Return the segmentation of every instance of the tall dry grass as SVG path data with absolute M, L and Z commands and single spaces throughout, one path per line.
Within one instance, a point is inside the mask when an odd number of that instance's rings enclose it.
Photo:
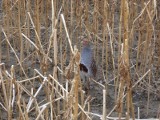
M 119 1 L 107 0 L 76 0 L 26 0 L 28 1 L 20 0 L 15 1 L 5 0 L 1 2 L 0 16 L 0 23 L 1 27 L 0 32 L 0 106 L 0 119 L 41 119 L 45 120 L 52 119 L 72 119 L 76 120 L 79 119 L 83 120 L 87 119 L 91 120 L 95 116 L 102 119 L 121 119 L 140 118 L 139 108 L 135 110 L 135 104 L 132 92 L 140 94 L 144 93 L 147 94 L 147 106 L 144 111 L 146 115 L 150 115 L 150 109 L 156 109 L 157 118 L 160 117 L 160 107 L 154 108 L 151 107 L 152 97 L 155 96 L 158 100 L 160 88 L 159 86 L 160 70 L 160 41 L 159 37 L 160 31 L 160 4 L 159 0 L 143 0 L 139 1 L 133 0 L 123 0 Z M 81 48 L 80 41 L 82 36 L 88 37 L 93 42 L 95 47 L 94 51 L 94 55 L 98 64 L 102 67 L 105 80 L 105 85 L 99 86 L 106 86 L 101 88 L 102 103 L 102 107 L 96 108 L 101 109 L 102 113 L 96 113 L 92 112 L 92 107 L 95 103 L 86 96 L 81 81 L 79 73 L 80 52 Z M 110 99 L 106 96 L 113 96 L 114 104 L 110 105 Z M 113 89 L 111 93 L 111 85 Z

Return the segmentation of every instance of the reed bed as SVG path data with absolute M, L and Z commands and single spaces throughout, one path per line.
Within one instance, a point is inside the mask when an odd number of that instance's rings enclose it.
M 0 0 L 0 33 L 0 119 L 35 120 L 86 120 L 99 120 L 136 119 L 160 119 L 160 42 L 160 1 L 158 0 L 104 0 L 25 0 Z M 79 65 L 80 61 L 81 41 L 81 37 L 86 37 L 94 43 L 94 56 L 98 64 L 102 69 L 103 80 L 99 81 L 93 80 L 91 86 L 91 95 L 86 95 L 86 91 L 83 90 L 84 83 L 81 81 Z

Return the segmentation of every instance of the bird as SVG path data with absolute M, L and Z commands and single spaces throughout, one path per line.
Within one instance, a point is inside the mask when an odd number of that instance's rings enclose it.
M 88 87 L 85 89 L 89 89 L 89 80 L 86 80 L 90 78 L 96 79 L 97 73 L 97 67 L 95 59 L 94 60 L 93 46 L 91 42 L 92 41 L 90 41 L 86 38 L 85 38 L 81 41 L 82 45 L 81 55 L 80 64 L 80 75 L 83 82 L 84 82 L 88 81 L 87 82 Z
M 83 74 L 84 72 L 84 76 L 94 78 L 96 77 L 97 69 L 97 67 L 94 57 L 92 43 L 87 39 L 85 39 L 81 42 L 83 47 L 82 48 L 81 55 L 80 66 L 80 70 Z

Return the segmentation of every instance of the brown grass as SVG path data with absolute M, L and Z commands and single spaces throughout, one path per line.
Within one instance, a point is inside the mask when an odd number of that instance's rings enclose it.
M 33 119 L 52 120 L 56 119 L 60 120 L 63 119 L 68 120 L 72 119 L 76 120 L 80 119 L 83 120 L 87 119 L 91 120 L 95 116 L 102 120 L 111 119 L 132 119 L 140 118 L 139 106 L 136 110 L 132 92 L 141 94 L 145 93 L 147 96 L 147 102 L 144 109 L 146 115 L 150 115 L 150 109 L 154 109 L 150 104 L 153 102 L 152 96 L 160 100 L 160 82 L 160 36 L 160 4 L 159 0 L 143 0 L 139 1 L 133 0 L 121 0 L 117 1 L 113 0 L 64 0 L 26 0 L 28 1 L 20 0 L 14 1 L 6 0 L 1 1 L 0 14 L 0 75 L 0 119 Z M 105 85 L 97 82 L 100 87 L 102 99 L 102 104 L 101 113 L 96 113 L 92 112 L 92 106 L 94 103 L 90 97 L 86 95 L 81 82 L 79 69 L 81 45 L 80 44 L 80 38 L 83 36 L 87 37 L 93 41 L 94 45 L 94 55 L 97 62 L 102 67 L 105 80 Z M 110 107 L 110 102 L 107 96 L 111 95 L 110 90 L 112 85 L 112 96 L 114 96 L 114 103 Z M 155 109 L 156 118 L 160 118 L 160 106 Z

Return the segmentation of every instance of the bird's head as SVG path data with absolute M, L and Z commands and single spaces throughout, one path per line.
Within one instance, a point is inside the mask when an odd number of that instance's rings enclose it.
M 90 47 L 91 45 L 91 41 L 89 41 L 89 40 L 85 38 L 85 40 L 84 38 L 81 42 L 83 47 Z

